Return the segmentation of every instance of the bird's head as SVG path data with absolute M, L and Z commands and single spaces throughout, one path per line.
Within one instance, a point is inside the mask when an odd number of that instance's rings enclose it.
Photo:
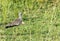
M 19 16 L 22 16 L 22 12 L 19 12 Z

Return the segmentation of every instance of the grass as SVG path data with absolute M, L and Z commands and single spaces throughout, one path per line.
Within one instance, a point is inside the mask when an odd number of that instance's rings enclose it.
M 60 41 L 60 13 L 59 15 L 60 11 L 60 1 L 59 0 L 55 1 L 57 0 L 50 0 L 52 1 L 46 0 L 47 1 L 40 0 L 42 1 L 38 0 L 22 0 L 18 1 L 20 0 L 14 0 L 16 1 L 12 0 L 11 1 L 9 0 L 0 0 L 0 5 L 1 3 L 0 10 L 0 41 Z M 8 23 L 16 19 L 17 17 L 18 19 L 18 14 L 19 10 L 21 12 L 23 12 L 23 17 L 22 15 L 23 19 L 23 20 L 25 23 L 23 26 L 21 23 L 21 25 L 13 27 L 6 29 L 5 27 L 6 23 Z

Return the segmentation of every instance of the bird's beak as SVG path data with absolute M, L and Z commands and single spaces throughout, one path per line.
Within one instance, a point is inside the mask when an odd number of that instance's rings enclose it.
M 23 21 L 22 24 L 25 24 Z

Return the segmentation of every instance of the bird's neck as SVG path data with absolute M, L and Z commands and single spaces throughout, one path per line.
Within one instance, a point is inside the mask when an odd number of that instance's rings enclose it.
M 22 16 L 19 16 L 19 19 L 22 20 Z

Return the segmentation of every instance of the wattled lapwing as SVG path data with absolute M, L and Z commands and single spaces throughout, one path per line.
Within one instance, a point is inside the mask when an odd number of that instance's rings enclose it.
M 15 20 L 10 23 L 7 24 L 6 27 L 7 28 L 20 25 L 20 24 L 24 24 L 24 22 L 22 20 L 22 15 L 21 11 L 18 15 L 19 17 Z

